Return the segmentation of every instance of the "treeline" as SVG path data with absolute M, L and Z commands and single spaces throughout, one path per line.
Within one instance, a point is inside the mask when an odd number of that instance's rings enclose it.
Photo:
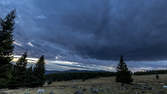
M 101 71 L 103 72 L 97 71 L 89 71 L 85 72 L 63 72 L 51 74 L 47 74 L 46 76 L 46 80 L 49 81 L 61 81 L 76 80 L 83 80 L 84 81 L 88 79 L 96 78 L 101 77 L 107 77 L 114 76 L 117 74 L 114 72 L 109 72 Z
M 34 87 L 41 86 L 44 84 L 45 80 L 45 68 L 44 56 L 41 56 L 37 63 L 35 65 L 28 68 L 27 67 L 27 62 L 28 64 L 26 57 L 27 57 L 27 53 L 24 53 L 22 57 L 14 64 L 11 63 L 11 62 L 13 59 L 13 52 L 14 48 L 13 43 L 13 33 L 15 22 L 14 20 L 16 16 L 16 14 L 15 10 L 13 10 L 3 19 L 4 18 L 0 18 L 0 88 L 10 88 L 27 87 Z
M 139 71 L 134 73 L 134 75 L 146 75 L 159 74 L 167 74 L 167 70 L 149 70 L 145 71 Z
M 112 72 L 100 71 L 88 71 L 86 72 L 61 72 L 49 74 L 46 74 L 46 80 L 49 81 L 61 81 L 76 80 L 82 80 L 84 81 L 88 79 L 103 77 L 107 77 L 116 76 L 116 72 Z M 167 70 L 149 70 L 147 71 L 142 71 L 144 72 L 138 71 L 139 72 L 134 72 L 133 75 L 146 75 L 161 74 L 167 74 Z
M 45 65 L 44 56 L 41 56 L 35 65 L 33 65 L 27 68 L 27 62 L 28 64 L 26 57 L 27 59 L 27 53 L 24 53 L 21 58 L 18 58 L 20 59 L 16 62 L 17 63 L 12 65 L 12 70 L 11 72 L 12 76 L 8 84 L 8 88 L 12 88 L 25 87 L 35 87 L 42 86 L 45 82 L 45 67 L 44 67 Z
M 132 75 L 132 73 L 128 68 L 125 62 L 124 61 L 123 56 L 120 57 L 120 62 L 117 67 L 117 72 L 110 72 L 102 71 L 98 71 L 90 72 L 92 71 L 84 72 L 64 72 L 51 74 L 47 74 L 46 77 L 46 78 L 48 82 L 57 81 L 61 81 L 76 80 L 82 80 L 84 81 L 88 79 L 96 78 L 101 77 L 105 77 L 116 76 L 116 82 L 124 83 L 129 84 L 132 82 L 133 82 Z

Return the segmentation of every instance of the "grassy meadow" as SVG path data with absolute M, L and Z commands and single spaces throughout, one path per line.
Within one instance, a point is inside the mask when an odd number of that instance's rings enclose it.
M 163 88 L 164 85 L 167 85 L 167 76 L 166 74 L 164 75 L 160 75 L 160 79 L 158 80 L 155 79 L 155 75 L 134 76 L 133 75 L 134 81 L 132 85 L 124 85 L 124 87 L 121 87 L 121 84 L 115 82 L 115 77 L 100 78 L 92 79 L 87 80 L 83 82 L 82 80 L 63 81 L 55 82 L 49 85 L 45 85 L 44 87 L 34 88 L 29 88 L 30 94 L 37 94 L 37 90 L 40 88 L 41 89 L 45 89 L 45 93 L 43 94 L 49 94 L 52 90 L 54 93 L 55 94 L 167 94 L 167 88 Z M 0 94 L 25 94 L 26 88 L 19 88 L 21 89 L 10 90 L 6 89 L 0 90 L 1 92 Z M 77 90 L 80 93 L 76 93 Z

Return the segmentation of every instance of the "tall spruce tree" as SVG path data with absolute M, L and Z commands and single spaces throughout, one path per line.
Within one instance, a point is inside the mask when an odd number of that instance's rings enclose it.
M 16 73 L 17 73 L 17 69 L 16 65 L 13 64 L 12 67 L 12 73 L 11 71 L 12 76 L 9 82 L 8 87 L 9 88 L 14 89 L 18 87 L 19 87 L 19 82 L 16 80 L 18 79 Z
M 41 86 L 45 83 L 45 61 L 44 56 L 41 56 L 36 64 L 35 68 L 34 69 L 34 76 L 36 76 L 36 85 Z
M 129 84 L 133 81 L 132 76 L 132 75 L 131 71 L 129 71 L 127 66 L 125 62 L 124 61 L 123 56 L 120 57 L 120 62 L 117 67 L 116 80 L 116 82 L 120 82 L 124 84 L 124 83 Z
M 28 68 L 27 67 L 26 74 L 26 80 L 25 78 L 26 82 L 26 87 L 32 87 L 34 79 L 33 70 L 33 66 L 32 66 Z
M 13 33 L 15 22 L 14 23 L 15 15 L 15 10 L 14 10 L 10 12 L 4 19 L 0 18 L 0 88 L 7 87 L 11 77 L 11 65 L 10 63 L 13 57 L 12 56 L 14 47 L 13 44 Z
M 27 68 L 26 69 L 27 65 L 27 58 L 26 60 L 27 56 L 27 53 L 25 52 L 19 59 L 16 63 L 15 77 L 15 79 L 17 83 L 18 86 L 26 86 L 27 82 L 26 84 L 26 78 L 27 80 L 26 76 Z

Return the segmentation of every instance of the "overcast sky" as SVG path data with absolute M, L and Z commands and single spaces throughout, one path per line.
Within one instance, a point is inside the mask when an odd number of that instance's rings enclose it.
M 124 55 L 127 59 L 136 60 L 155 60 L 167 59 L 167 1 L 165 0 L 0 0 L 0 9 L 2 16 L 8 13 L 10 10 L 15 8 L 17 10 L 17 14 L 15 34 L 15 40 L 17 43 L 16 48 L 16 52 L 19 53 L 21 48 L 20 46 L 27 47 L 26 49 L 32 50 L 29 53 L 43 54 L 47 55 L 46 56 L 55 58 L 55 56 L 68 57 L 72 55 L 84 58 L 89 58 L 103 60 L 110 60 L 117 59 L 120 55 Z

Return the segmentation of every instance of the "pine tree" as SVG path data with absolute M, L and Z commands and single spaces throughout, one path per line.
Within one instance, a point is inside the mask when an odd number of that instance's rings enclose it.
M 17 76 L 16 72 L 17 74 L 17 69 L 16 65 L 13 64 L 12 67 L 12 73 L 11 71 L 12 76 L 9 82 L 8 87 L 9 88 L 14 89 L 18 87 L 19 87 L 19 82 L 16 80 L 18 79 Z
M 16 82 L 18 82 L 18 86 L 26 86 L 26 77 L 27 67 L 26 69 L 27 65 L 27 58 L 26 60 L 27 56 L 27 53 L 24 53 L 19 59 L 16 63 L 16 71 L 15 76 L 16 74 L 15 78 L 16 76 L 15 80 L 16 78 Z
M 44 56 L 41 56 L 36 64 L 35 68 L 34 69 L 34 76 L 36 76 L 37 80 L 36 78 L 36 83 L 38 86 L 42 86 L 45 82 L 45 61 Z
M 31 87 L 32 85 L 33 79 L 34 81 L 33 76 L 34 76 L 33 73 L 33 67 L 32 66 L 28 68 L 27 67 L 26 74 L 26 80 L 25 78 L 26 82 L 26 86 L 28 87 Z
M 27 58 L 26 60 L 27 56 L 27 53 L 25 52 L 19 59 L 16 64 L 16 66 L 21 68 L 25 70 L 26 70 L 27 62 Z
M 123 59 L 123 56 L 120 57 L 120 62 L 117 67 L 116 80 L 116 82 L 119 82 L 129 84 L 133 81 L 132 77 L 132 73 L 129 71 L 127 66 Z
M 11 65 L 10 63 L 13 57 L 12 56 L 14 47 L 13 44 L 13 33 L 15 22 L 14 23 L 15 15 L 15 10 L 14 10 L 10 12 L 4 19 L 0 18 L 0 88 L 5 87 L 7 87 L 8 83 L 9 82 L 12 75 L 11 74 Z

